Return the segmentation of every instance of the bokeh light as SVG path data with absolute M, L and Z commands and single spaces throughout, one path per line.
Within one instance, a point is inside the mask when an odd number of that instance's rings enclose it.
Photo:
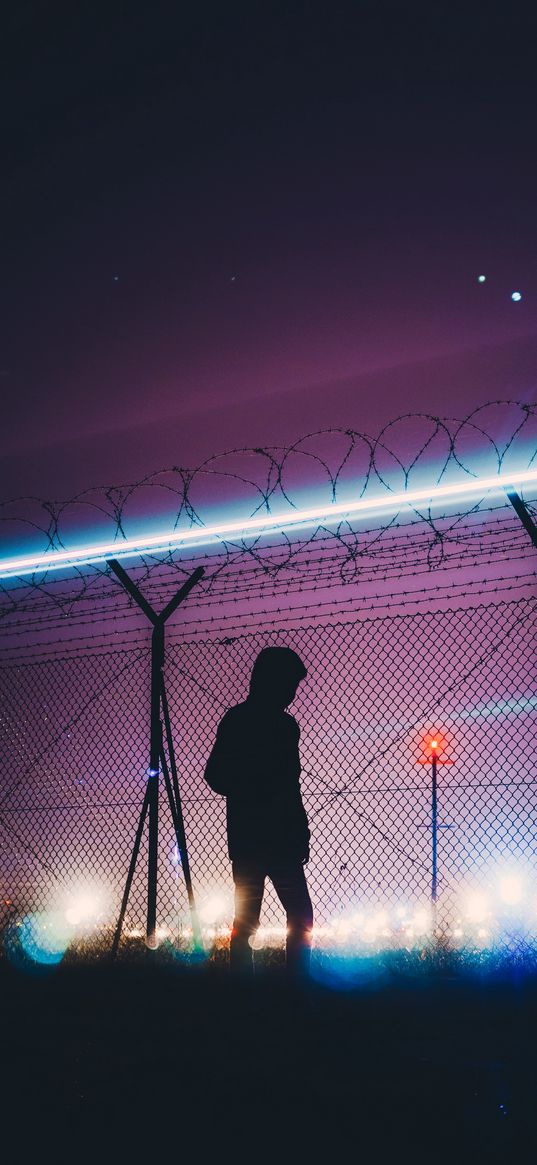
M 488 898 L 483 893 L 475 892 L 469 896 L 466 903 L 465 910 L 465 915 L 470 922 L 479 923 L 483 922 L 490 915 L 490 904 Z
M 36 963 L 43 965 L 54 965 L 61 962 L 72 936 L 72 929 L 60 912 L 52 911 L 29 914 L 24 917 L 18 929 L 18 941 L 23 952 Z
M 87 891 L 74 895 L 71 903 L 65 911 L 65 916 L 66 920 L 70 925 L 75 926 L 87 924 L 96 920 L 100 912 L 101 906 L 101 901 L 98 894 Z
M 417 739 L 417 743 L 419 751 L 422 757 L 432 760 L 433 756 L 440 757 L 445 754 L 448 748 L 448 740 L 444 731 L 437 727 L 428 731 Z
M 213 925 L 224 920 L 229 914 L 230 906 L 228 897 L 224 892 L 218 891 L 213 891 L 206 897 L 198 911 L 200 919 L 205 924 Z
M 499 894 L 501 901 L 507 905 L 512 906 L 521 903 L 524 896 L 524 885 L 522 877 L 518 874 L 514 872 L 507 872 L 500 877 L 498 885 Z
M 91 882 L 81 881 L 74 884 L 64 898 L 58 903 L 53 904 L 61 907 L 66 921 L 70 926 L 86 933 L 95 929 L 97 925 L 109 920 L 110 908 L 110 893 L 104 886 Z

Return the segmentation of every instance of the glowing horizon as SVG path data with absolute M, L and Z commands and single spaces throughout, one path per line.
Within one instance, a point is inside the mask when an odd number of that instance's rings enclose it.
M 269 514 L 259 517 L 139 537 L 134 539 L 88 545 L 70 550 L 52 550 L 39 554 L 0 559 L 0 578 L 16 577 L 46 571 L 80 567 L 111 558 L 117 559 L 164 552 L 177 548 L 188 548 L 238 537 L 254 537 L 266 533 L 279 533 L 318 523 L 324 524 L 360 516 L 369 512 L 388 510 L 418 503 L 433 503 L 438 499 L 455 499 L 493 491 L 502 492 L 521 484 L 537 482 L 537 469 L 504 474 L 425 489 L 399 492 L 392 495 L 360 500 L 355 502 L 302 509 L 286 514 Z

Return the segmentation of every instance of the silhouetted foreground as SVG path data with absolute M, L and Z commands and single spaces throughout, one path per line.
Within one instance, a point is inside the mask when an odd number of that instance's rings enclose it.
M 254 967 L 250 940 L 258 929 L 266 879 L 270 878 L 286 914 L 286 960 L 288 975 L 295 978 L 309 969 L 313 921 L 313 909 L 303 867 L 309 860 L 310 829 L 300 790 L 299 726 L 287 709 L 307 671 L 298 654 L 287 647 L 272 646 L 263 649 L 257 656 L 252 669 L 248 699 L 226 711 L 218 726 L 215 742 L 205 768 L 205 779 L 214 791 L 226 797 L 227 837 L 235 890 L 235 911 L 230 944 L 230 966 L 242 975 L 252 973 Z
M 241 985 L 221 969 L 65 967 L 35 978 L 4 965 L 1 975 L 4 1079 L 1 1086 L 4 1127 L 14 1131 L 24 1160 L 34 1150 L 53 1160 L 62 1149 L 78 1160 L 92 1145 L 105 1161 L 113 1147 L 135 1159 L 144 1148 L 165 1161 L 195 1151 L 198 1160 L 238 1158 L 282 1160 L 346 1151 L 357 1161 L 374 1151 L 375 1160 L 424 1159 L 452 1147 L 457 1159 L 491 1160 L 514 1143 L 533 1146 L 535 1134 L 537 978 L 485 984 L 449 981 L 375 987 L 339 992 L 313 985 L 292 988 L 275 974 Z

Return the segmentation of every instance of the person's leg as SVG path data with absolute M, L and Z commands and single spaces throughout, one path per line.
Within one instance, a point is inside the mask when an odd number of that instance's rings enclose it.
M 303 864 L 298 861 L 275 862 L 270 865 L 268 872 L 278 896 L 286 912 L 287 920 L 286 964 L 289 975 L 294 978 L 307 974 L 309 970 L 313 920 L 313 909 L 306 881 Z
M 261 866 L 247 861 L 233 861 L 232 870 L 235 889 L 235 912 L 230 943 L 230 968 L 234 971 L 253 972 L 253 952 L 248 941 L 258 928 L 264 888 L 265 874 Z

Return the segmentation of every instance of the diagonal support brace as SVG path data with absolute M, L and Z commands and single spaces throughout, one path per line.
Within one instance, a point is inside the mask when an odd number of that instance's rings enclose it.
M 525 504 L 518 493 L 513 489 L 510 488 L 506 490 L 507 496 L 522 524 L 526 530 L 534 546 L 537 548 L 537 526 L 534 522 Z

